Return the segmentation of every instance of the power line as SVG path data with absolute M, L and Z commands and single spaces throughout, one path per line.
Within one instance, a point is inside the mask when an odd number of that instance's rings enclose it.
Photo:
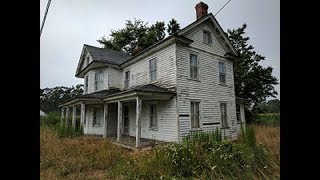
M 222 7 L 223 8 L 219 8 L 221 9 L 213 16 L 216 16 L 228 3 L 232 0 L 229 0 L 229 1 L 225 3 Z
M 42 33 L 42 32 L 46 18 L 49 8 L 51 1 L 52 0 L 48 0 L 48 1 L 45 13 L 44 18 L 42 22 L 41 28 L 40 31 L 40 38 Z

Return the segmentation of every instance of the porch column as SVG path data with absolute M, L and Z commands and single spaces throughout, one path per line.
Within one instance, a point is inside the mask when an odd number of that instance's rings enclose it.
M 118 101 L 118 119 L 117 134 L 117 142 L 120 142 L 122 130 L 122 102 L 120 101 Z
M 81 107 L 80 122 L 81 126 L 84 127 L 85 113 L 85 104 L 83 103 L 81 103 Z
M 69 107 L 66 107 L 66 112 L 65 125 L 68 126 L 68 121 L 69 111 Z
M 65 110 L 65 108 L 61 108 L 61 116 L 60 125 L 64 124 L 63 123 L 64 116 Z
M 75 123 L 76 119 L 76 105 L 73 106 L 72 120 L 72 127 L 75 128 L 76 122 Z
M 141 123 L 140 119 L 141 115 L 142 102 L 140 98 L 138 96 L 136 99 L 136 146 L 137 148 L 140 147 L 141 130 Z
M 245 128 L 246 124 L 245 117 L 244 104 L 242 103 L 240 103 L 240 120 L 245 131 Z
M 108 110 L 108 104 L 104 104 L 104 119 L 103 117 L 104 123 L 104 124 L 103 128 L 104 126 L 103 131 L 103 138 L 106 138 L 107 136 L 107 124 Z

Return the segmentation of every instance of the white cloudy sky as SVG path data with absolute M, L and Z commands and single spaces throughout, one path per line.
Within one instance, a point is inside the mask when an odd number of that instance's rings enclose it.
M 165 21 L 166 24 L 171 18 L 175 18 L 180 24 L 181 29 L 196 20 L 194 5 L 201 1 L 197 0 L 160 0 L 156 1 L 142 0 L 52 0 L 42 34 L 40 38 L 40 88 L 59 86 L 69 86 L 83 83 L 83 79 L 74 77 L 83 44 L 87 44 L 99 47 L 101 47 L 96 40 L 105 35 L 109 35 L 111 29 L 116 29 L 123 28 L 126 20 L 136 18 L 152 24 L 158 21 Z M 224 30 L 238 28 L 244 23 L 247 23 L 247 35 L 251 38 L 249 43 L 254 46 L 256 52 L 266 56 L 266 60 L 261 64 L 264 66 L 272 66 L 274 69 L 273 75 L 278 78 L 280 83 L 280 0 L 231 0 L 225 7 L 216 17 L 217 20 Z M 209 6 L 208 13 L 215 13 L 229 0 L 205 0 L 204 2 Z M 40 26 L 44 15 L 48 0 L 40 0 Z M 280 98 L 280 85 L 276 85 L 276 89 L 279 93 L 278 98 Z

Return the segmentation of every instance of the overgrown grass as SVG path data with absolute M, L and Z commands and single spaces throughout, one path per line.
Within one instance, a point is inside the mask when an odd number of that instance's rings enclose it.
M 232 142 L 228 140 L 219 140 L 219 135 L 198 134 L 192 138 L 186 139 L 180 144 L 171 143 L 165 146 L 156 146 L 153 150 L 147 151 L 130 151 L 114 145 L 105 140 L 99 139 L 86 139 L 82 137 L 72 138 L 60 138 L 50 129 L 42 129 L 40 140 L 40 160 L 41 179 L 161 179 L 171 179 L 175 177 L 178 179 L 193 178 L 206 179 L 280 179 L 280 140 L 279 136 L 280 132 L 280 128 L 254 125 L 246 128 L 246 134 L 240 138 L 237 142 Z
M 254 116 L 255 120 L 254 123 L 257 124 L 261 125 L 265 125 L 280 126 L 280 113 L 261 113 L 263 114 L 258 114 Z

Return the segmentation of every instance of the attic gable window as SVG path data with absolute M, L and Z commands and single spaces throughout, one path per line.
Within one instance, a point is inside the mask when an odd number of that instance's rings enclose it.
M 157 80 L 157 65 L 156 58 L 155 58 L 149 61 L 150 80 L 152 82 Z
M 207 31 L 203 31 L 203 42 L 206 44 L 212 44 L 212 40 L 211 33 Z
M 198 62 L 197 55 L 194 54 L 190 54 L 190 78 L 193 79 L 198 79 Z
M 96 72 L 95 75 L 95 91 L 97 91 L 102 90 L 103 84 L 103 75 L 102 71 L 98 71 L 100 72 Z
M 223 62 L 219 62 L 219 80 L 220 84 L 226 84 L 226 76 L 225 67 L 225 63 Z
M 86 66 L 90 65 L 89 64 L 90 57 L 88 55 L 86 58 Z

